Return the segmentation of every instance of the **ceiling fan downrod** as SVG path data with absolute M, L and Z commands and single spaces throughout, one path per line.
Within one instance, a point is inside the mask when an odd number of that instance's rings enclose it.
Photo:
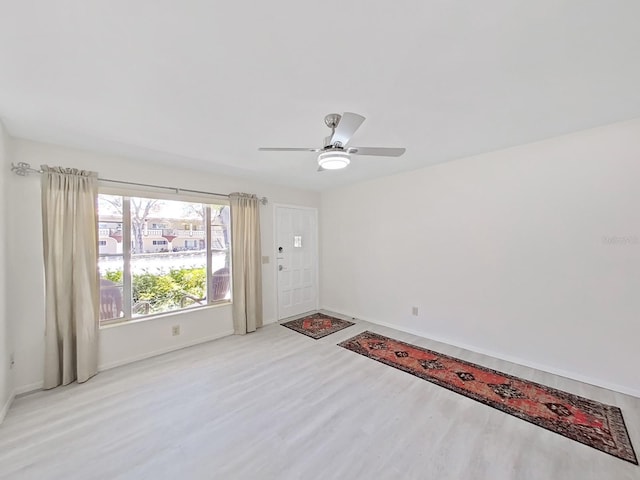
M 342 117 L 340 114 L 335 113 L 331 113 L 326 115 L 324 119 L 325 124 L 332 130 L 331 134 L 325 138 L 325 149 L 335 146 L 330 142 L 335 133 L 336 128 L 340 121 Z

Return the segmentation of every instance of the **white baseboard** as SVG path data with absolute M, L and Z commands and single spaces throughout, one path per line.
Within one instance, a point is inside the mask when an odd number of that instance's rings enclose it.
M 504 354 L 454 340 L 449 338 L 431 334 L 428 332 L 406 328 L 386 322 L 369 320 L 350 314 L 341 314 L 349 317 L 366 321 L 370 323 L 390 328 L 463 349 L 476 353 L 485 355 L 519 365 L 531 368 L 588 384 L 635 397 L 640 398 L 640 389 L 630 387 L 609 382 L 605 380 L 584 375 L 580 373 L 570 371 L 544 364 L 527 360 L 514 356 Z M 322 309 L 329 311 L 331 309 Z
M 37 382 L 20 386 L 15 388 L 14 392 L 16 397 L 17 396 L 22 395 L 24 394 L 34 392 L 32 391 L 42 390 L 44 385 L 43 381 L 39 381 L 41 382 Z
M 98 372 L 121 366 L 138 361 L 160 355 L 174 351 L 204 343 L 228 336 L 233 335 L 234 331 L 232 330 L 228 330 L 212 336 L 200 338 L 189 342 L 171 346 L 166 348 L 155 350 L 131 357 L 104 364 L 98 365 Z
M 204 343 L 234 334 L 233 330 L 229 330 L 209 337 L 200 338 L 193 341 L 163 349 L 156 350 L 132 357 L 114 362 L 100 365 L 98 367 L 99 372 L 138 361 L 185 348 L 199 344 Z M 14 390 L 12 400 L 16 396 L 43 389 L 43 382 L 41 381 L 18 387 Z M 4 408 L 0 413 L 0 419 L 3 418 L 1 414 L 4 412 Z
M 0 410 L 0 425 L 3 422 L 10 407 L 12 403 L 15 398 L 16 394 L 15 390 L 13 390 L 10 394 L 7 400 L 4 404 Z

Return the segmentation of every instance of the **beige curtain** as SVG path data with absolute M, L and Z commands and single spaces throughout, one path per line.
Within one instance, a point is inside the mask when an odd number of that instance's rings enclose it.
M 97 356 L 99 296 L 96 266 L 97 262 L 96 215 L 97 177 L 96 173 L 63 168 L 43 166 L 42 187 L 43 235 L 46 290 L 45 361 L 45 373 L 44 388 L 48 389 L 75 381 L 84 382 L 97 373 Z
M 259 202 L 256 195 L 234 193 L 229 196 L 231 211 L 231 229 L 233 300 L 233 312 L 234 330 L 236 334 L 245 334 L 253 331 L 262 326 L 262 303 L 261 248 L 259 209 Z

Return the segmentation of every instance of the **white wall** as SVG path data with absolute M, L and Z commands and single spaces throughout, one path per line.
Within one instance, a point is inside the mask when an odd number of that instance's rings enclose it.
M 324 308 L 395 327 L 460 346 L 640 396 L 640 129 L 640 120 L 589 130 L 545 141 L 455 161 L 324 193 L 321 202 L 322 250 L 321 304 Z M 411 315 L 412 305 L 420 308 L 418 317 Z
M 276 299 L 273 218 L 273 203 L 282 203 L 313 207 L 319 207 L 320 197 L 317 193 L 264 184 L 258 182 L 160 166 L 130 159 L 16 139 L 11 139 L 11 162 L 29 162 L 34 168 L 44 164 L 94 170 L 103 178 L 172 186 L 188 189 L 226 193 L 242 191 L 268 197 L 269 204 L 261 208 L 262 254 L 270 257 L 270 263 L 263 266 L 264 319 L 266 324 L 276 320 Z M 8 286 L 8 317 L 15 326 L 15 385 L 18 392 L 39 388 L 42 381 L 44 312 L 40 192 L 39 178 L 35 176 L 24 178 L 11 175 L 6 179 L 9 201 L 7 243 L 8 247 L 7 268 L 13 273 Z M 191 312 L 102 329 L 100 333 L 100 368 L 105 368 L 232 333 L 231 306 L 218 306 Z M 171 325 L 181 324 L 181 336 L 171 337 Z
M 12 375 L 10 361 L 10 357 L 12 353 L 12 342 L 10 336 L 7 313 L 6 300 L 7 273 L 6 256 L 6 242 L 0 240 L 0 423 L 2 422 L 13 397 Z M 3 124 L 0 121 L 0 239 L 5 238 L 7 217 L 6 213 L 7 207 L 6 189 L 5 186 L 9 170 L 8 166 L 5 167 L 7 140 Z

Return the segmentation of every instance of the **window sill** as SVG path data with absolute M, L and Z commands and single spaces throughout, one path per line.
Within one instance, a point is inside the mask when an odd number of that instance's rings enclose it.
M 231 300 L 226 301 L 223 301 L 212 304 L 190 307 L 177 310 L 154 314 L 145 315 L 140 317 L 126 318 L 121 318 L 106 320 L 100 323 L 99 329 L 105 329 L 155 320 L 163 318 L 172 317 L 192 312 L 218 308 L 220 307 L 233 305 Z

